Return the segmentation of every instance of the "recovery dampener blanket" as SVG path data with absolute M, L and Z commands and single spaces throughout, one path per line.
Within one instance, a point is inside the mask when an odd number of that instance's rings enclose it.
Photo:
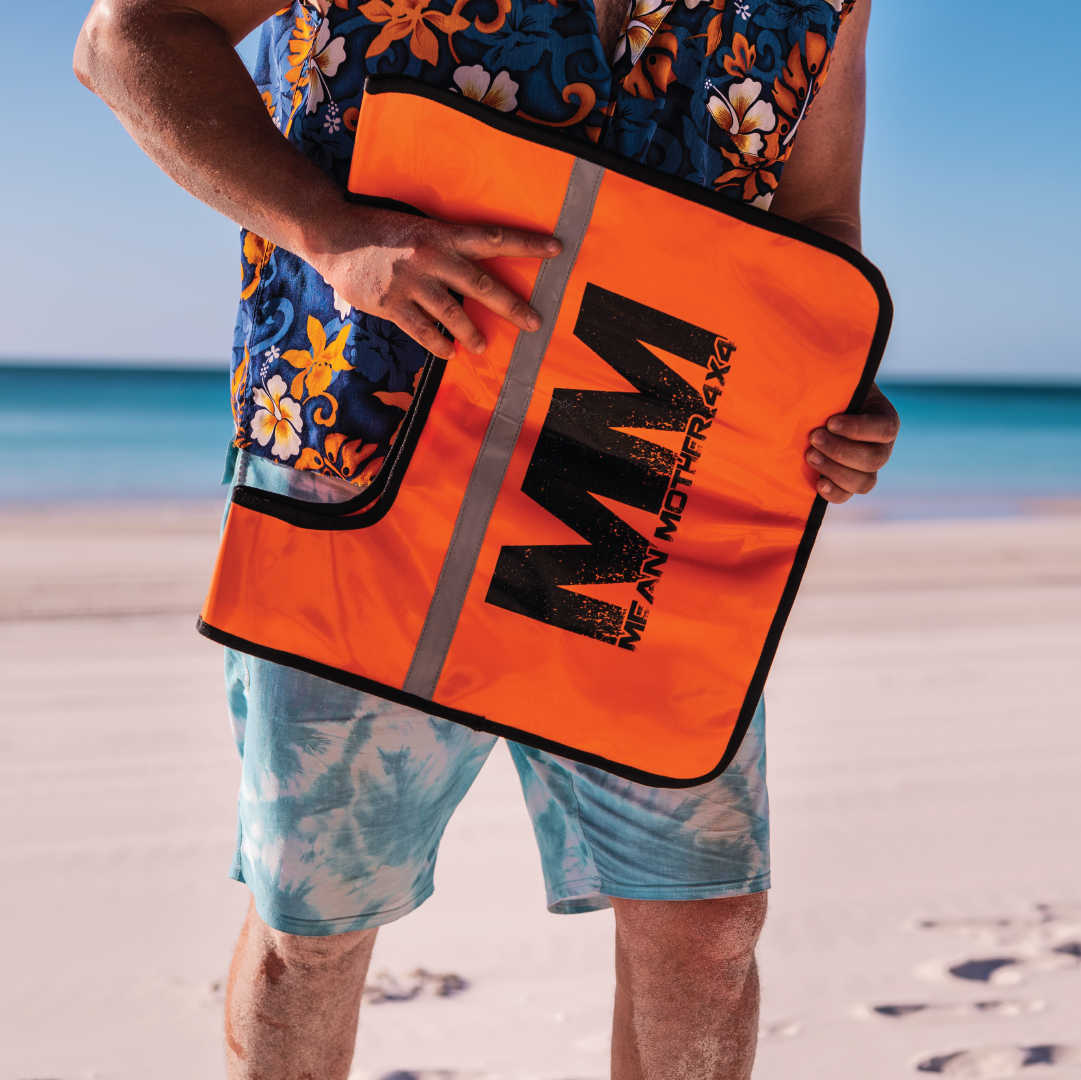
M 217 642 L 656 786 L 692 786 L 718 775 L 732 759 L 755 708 L 826 506 L 804 457 L 810 432 L 833 414 L 858 408 L 873 379 L 889 329 L 892 307 L 881 275 L 860 253 L 810 230 L 445 91 L 390 77 L 370 79 L 361 110 L 349 186 L 355 197 L 458 223 L 490 223 L 559 236 L 563 253 L 552 260 L 496 259 L 490 269 L 540 311 L 543 329 L 524 334 L 469 299 L 465 309 L 489 342 L 486 353 L 445 362 L 429 356 L 392 452 L 369 487 L 341 504 L 315 504 L 243 486 L 235 487 L 201 630 Z M 310 586 L 283 602 L 280 569 L 298 559 Z

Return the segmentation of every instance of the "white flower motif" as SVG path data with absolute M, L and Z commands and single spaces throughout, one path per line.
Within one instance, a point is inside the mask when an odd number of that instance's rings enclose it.
M 276 345 L 273 346 L 264 353 L 265 358 L 270 361 L 276 361 L 280 356 L 280 351 Z
M 512 80 L 507 71 L 500 71 L 493 82 L 490 75 L 480 64 L 471 67 L 461 66 L 454 72 L 453 79 L 465 97 L 485 104 L 504 112 L 512 112 L 517 106 L 516 93 L 520 85 Z
M 631 0 L 624 28 L 617 42 L 613 62 L 618 61 L 630 46 L 632 64 L 636 63 L 668 13 L 674 6 L 673 0 Z
M 759 195 L 751 201 L 751 205 L 768 211 L 775 193 L 771 191 L 763 195 Z
M 749 4 L 737 2 L 735 6 L 736 15 L 746 22 L 750 15 L 750 9 Z M 838 8 L 840 4 L 841 0 L 836 0 Z M 835 0 L 829 0 L 827 1 L 833 3 Z
M 314 113 L 319 105 L 329 93 L 325 82 L 326 78 L 333 77 L 346 58 L 343 36 L 330 39 L 330 31 L 329 20 L 324 19 L 318 30 L 309 74 L 310 84 L 306 113 Z
M 730 85 L 728 96 L 718 91 L 708 100 L 707 107 L 715 122 L 726 131 L 742 154 L 759 155 L 765 143 L 758 131 L 771 132 L 777 123 L 772 105 L 759 99 L 763 84 L 751 79 Z
M 266 446 L 272 435 L 274 439 L 271 453 L 285 461 L 300 451 L 299 433 L 302 427 L 301 407 L 295 400 L 284 395 L 287 388 L 285 381 L 276 374 L 268 383 L 265 390 L 261 387 L 255 387 L 253 391 L 254 400 L 260 407 L 254 414 L 251 424 L 251 434 L 262 446 Z
M 328 107 L 323 126 L 329 133 L 334 134 L 340 129 L 341 123 L 339 106 L 332 101 Z

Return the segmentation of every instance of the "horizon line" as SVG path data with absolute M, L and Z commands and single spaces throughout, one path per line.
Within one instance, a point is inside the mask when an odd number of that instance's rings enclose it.
M 1081 390 L 1081 371 L 1074 375 L 1052 372 L 1015 374 L 1009 373 L 925 372 L 882 372 L 876 381 L 882 386 L 944 389 L 1005 388 L 1055 390 Z M 228 374 L 229 361 L 175 358 L 164 360 L 117 358 L 113 359 L 91 358 L 24 358 L 0 356 L 0 369 L 29 368 L 77 371 L 126 371 L 146 373 L 185 373 Z

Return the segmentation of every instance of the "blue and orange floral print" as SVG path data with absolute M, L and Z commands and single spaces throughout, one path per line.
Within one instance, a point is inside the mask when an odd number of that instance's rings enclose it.
M 601 146 L 734 199 L 768 209 L 801 122 L 825 78 L 838 29 L 855 0 L 631 0 L 611 64 L 601 46 L 593 0 L 297 0 L 264 24 L 254 78 L 268 110 L 279 129 L 317 165 L 345 188 L 364 81 L 369 74 L 402 74 L 450 90 L 516 117 Z M 236 447 L 281 464 L 332 475 L 364 487 L 378 474 L 412 399 L 426 352 L 392 323 L 352 309 L 308 263 L 246 231 L 241 244 L 242 289 L 233 352 L 231 385 Z

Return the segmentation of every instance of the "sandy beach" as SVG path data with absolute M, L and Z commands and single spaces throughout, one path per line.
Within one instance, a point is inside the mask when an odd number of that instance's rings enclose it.
M 901 1080 L 919 1075 L 1081 1077 L 1081 795 L 1081 515 L 1066 513 L 991 520 L 863 522 L 839 515 L 827 521 L 767 688 L 774 879 L 770 918 L 760 947 L 765 999 L 756 1080 Z M 0 1014 L 0 1080 L 186 1080 L 223 1077 L 220 1029 L 222 985 L 248 893 L 225 877 L 232 852 L 238 764 L 225 721 L 220 650 L 193 630 L 215 551 L 221 505 L 177 503 L 5 510 L 0 515 L 0 870 L 4 935 Z M 612 987 L 611 914 L 549 916 L 530 827 L 509 757 L 499 748 L 445 834 L 433 897 L 420 911 L 380 932 L 354 1069 L 354 1080 L 601 1080 L 606 1074 Z

